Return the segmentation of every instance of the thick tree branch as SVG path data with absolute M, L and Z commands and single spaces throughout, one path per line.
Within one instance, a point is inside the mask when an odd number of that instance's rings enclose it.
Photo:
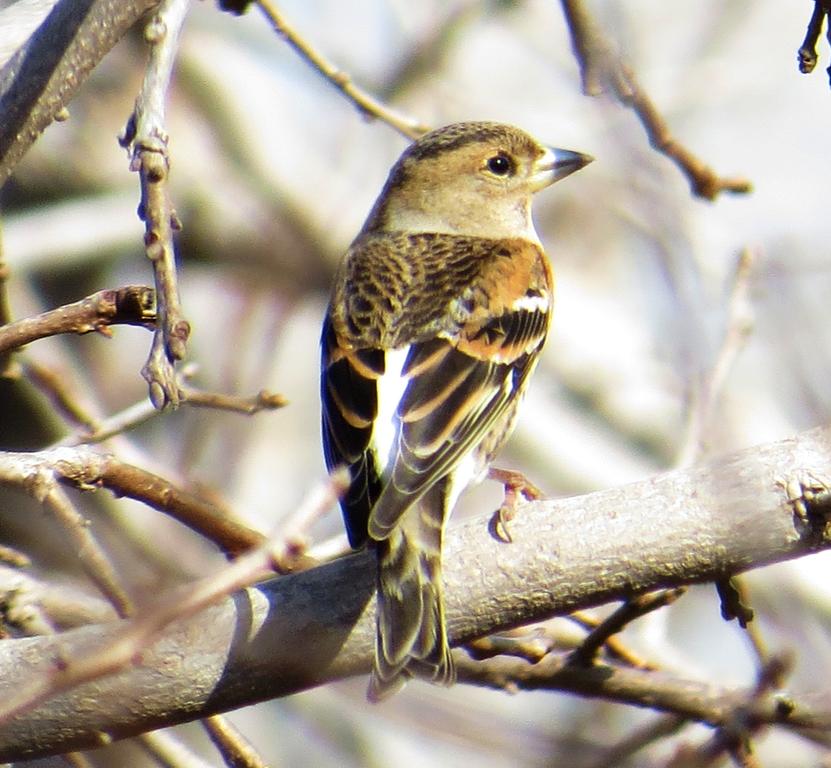
M 0 186 L 6 181 L 17 163 L 40 134 L 52 121 L 65 113 L 65 108 L 95 66 L 143 13 L 158 4 L 158 0 L 60 0 L 28 40 L 10 59 L 0 71 L 0 163 Z
M 712 580 L 772 562 L 798 557 L 831 546 L 827 526 L 831 509 L 831 428 L 820 428 L 780 442 L 749 449 L 708 464 L 669 473 L 634 484 L 574 498 L 525 504 L 512 524 L 512 544 L 497 541 L 487 533 L 486 514 L 450 529 L 446 553 L 447 609 L 451 636 L 456 644 L 500 630 L 653 589 Z M 159 639 L 133 658 L 133 666 L 67 691 L 0 726 L 0 761 L 63 752 L 295 692 L 369 670 L 374 634 L 373 608 L 374 570 L 370 553 L 360 553 L 308 571 L 279 578 L 241 592 L 204 611 L 168 625 Z M 97 649 L 106 654 L 110 643 L 126 631 L 123 623 L 73 630 L 58 636 L 0 642 L 0 700 L 56 670 Z

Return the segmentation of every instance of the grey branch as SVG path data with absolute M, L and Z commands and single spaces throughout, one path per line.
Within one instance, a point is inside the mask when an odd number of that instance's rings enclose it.
M 0 72 L 0 157 L 0 186 L 7 179 L 20 159 L 45 128 L 54 120 L 65 114 L 65 108 L 95 66 L 143 13 L 157 4 L 159 0 L 59 0 L 28 39 L 5 64 Z M 19 25 L 24 28 L 28 22 L 21 19 Z M 4 17 L 4 22 L 9 23 L 13 19 Z
M 784 441 L 749 449 L 707 464 L 679 470 L 619 488 L 556 501 L 536 501 L 520 507 L 511 529 L 513 543 L 498 542 L 488 534 L 487 514 L 451 528 L 446 546 L 446 590 L 450 632 L 455 645 L 497 631 L 650 590 L 712 580 L 781 560 L 803 556 L 830 546 L 826 527 L 831 511 L 831 428 L 819 428 Z M 0 761 L 65 752 L 296 692 L 368 671 L 372 656 L 374 570 L 370 553 L 362 552 L 301 573 L 281 577 L 242 591 L 195 615 L 175 621 L 126 668 L 111 676 L 91 681 L 55 697 L 0 726 Z M 0 642 L 0 699 L 99 647 L 104 654 L 123 622 L 71 630 L 60 635 Z M 582 695 L 593 695 L 585 680 Z M 720 688 L 728 699 L 735 692 Z

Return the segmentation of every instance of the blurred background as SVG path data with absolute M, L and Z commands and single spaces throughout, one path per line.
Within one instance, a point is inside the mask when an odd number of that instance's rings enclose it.
M 650 148 L 636 116 L 610 97 L 585 97 L 561 7 L 553 1 L 282 0 L 280 9 L 306 40 L 363 87 L 405 113 L 433 126 L 474 118 L 511 122 L 551 144 L 593 154 L 597 162 L 536 199 L 535 218 L 559 280 L 552 333 L 517 430 L 499 464 L 521 469 L 551 496 L 578 494 L 649 477 L 685 459 L 691 421 L 724 344 L 739 253 L 753 255 L 740 318 L 751 330 L 706 417 L 699 459 L 781 438 L 827 421 L 831 406 L 829 219 L 824 193 L 831 174 L 831 95 L 825 73 L 831 54 L 823 41 L 816 73 L 799 75 L 795 58 L 813 6 L 776 0 L 587 2 L 681 142 L 722 175 L 748 177 L 753 194 L 697 200 L 676 165 Z M 250 417 L 186 407 L 163 414 L 103 445 L 118 456 L 217 499 L 247 524 L 269 534 L 325 473 L 319 439 L 318 336 L 332 273 L 407 141 L 387 125 L 367 119 L 277 37 L 256 6 L 240 19 L 198 2 L 186 21 L 168 107 L 173 200 L 184 227 L 178 242 L 182 301 L 193 328 L 188 357 L 195 386 L 248 396 L 264 388 L 285 394 L 290 406 Z M 363 678 L 233 713 L 230 717 L 274 766 L 582 766 L 603 765 L 603 751 L 657 715 L 556 693 L 509 694 L 461 687 L 443 691 L 416 682 L 381 708 L 366 704 Z M 118 142 L 142 79 L 147 49 L 138 30 L 108 54 L 70 106 L 70 120 L 49 127 L 0 194 L 11 306 L 16 319 L 127 283 L 153 284 L 136 212 L 139 182 Z M 192 532 L 139 504 L 100 493 L 73 496 L 140 603 L 175 582 L 212 571 L 223 558 Z M 747 579 L 760 630 L 772 649 L 795 648 L 798 661 L 788 689 L 797 697 L 826 688 L 831 668 L 829 557 L 820 555 L 752 573 Z M 689 677 L 752 686 L 755 660 L 739 627 L 722 622 L 714 589 L 701 586 L 673 606 L 626 629 L 624 640 L 652 662 Z M 142 329 L 118 327 L 112 339 L 96 336 L 45 340 L 26 349 L 25 360 L 56 374 L 77 399 L 104 417 L 147 398 L 141 373 L 151 335 Z M 33 562 L 26 572 L 89 590 L 60 530 L 28 496 L 0 489 L 0 542 L 23 550 Z M 73 433 L 42 389 L 27 376 L 0 382 L 0 449 L 39 450 Z M 756 742 L 761 764 L 773 766 L 831 765 L 828 756 L 796 737 L 777 730 Z M 689 726 L 634 756 L 627 765 L 665 765 L 680 746 L 706 741 L 706 729 Z M 135 746 L 123 744 L 89 755 L 94 765 L 153 765 Z M 335 509 L 309 531 L 310 545 L 346 546 Z M 502 489 L 488 482 L 465 497 L 458 515 L 495 509 Z M 219 760 L 197 725 L 176 729 L 211 765 Z

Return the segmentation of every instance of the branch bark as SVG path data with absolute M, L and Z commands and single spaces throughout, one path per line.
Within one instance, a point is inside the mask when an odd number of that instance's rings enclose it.
M 649 590 L 711 580 L 781 560 L 803 556 L 831 546 L 827 525 L 831 511 L 831 428 L 819 428 L 783 441 L 749 449 L 704 465 L 672 472 L 627 486 L 562 500 L 533 502 L 521 507 L 511 529 L 513 543 L 498 542 L 487 533 L 487 515 L 472 519 L 448 531 L 445 577 L 450 634 L 456 644 L 493 632 Z M 88 682 L 0 725 L 0 760 L 22 759 L 99 745 L 105 741 L 289 694 L 369 670 L 374 639 L 373 603 L 374 571 L 371 554 L 362 552 L 305 572 L 282 577 L 242 591 L 203 612 L 174 623 L 127 668 L 112 676 Z M 0 700 L 94 647 L 102 652 L 124 626 L 123 622 L 69 631 L 60 635 L 0 642 Z
M 5 325 L 0 325 L 0 355 L 6 353 L 40 339 L 64 333 L 84 334 L 94 332 L 106 333 L 110 325 L 124 324 L 151 327 L 155 324 L 155 299 L 153 290 L 143 286 L 127 286 L 122 288 L 102 290 L 77 302 Z
M 25 44 L 14 54 L 0 71 L 0 140 L 0 186 L 4 183 L 26 151 L 51 122 L 65 114 L 65 108 L 95 66 L 138 19 L 148 10 L 157 5 L 159 0 L 59 0 Z
M 35 486 L 39 477 L 45 475 L 63 483 L 84 490 L 105 487 L 117 495 L 133 498 L 174 518 L 214 543 L 229 556 L 236 556 L 263 543 L 266 537 L 236 522 L 223 510 L 195 494 L 175 486 L 165 479 L 138 467 L 122 461 L 113 455 L 97 452 L 87 447 L 81 446 L 76 448 L 61 447 L 40 452 L 0 452 L 0 485 L 31 489 Z
M 157 302 L 157 322 L 149 357 L 141 372 L 148 384 L 151 401 L 159 411 L 168 405 L 175 407 L 180 403 L 179 383 L 175 371 L 175 363 L 184 359 L 191 328 L 181 311 L 175 258 L 174 235 L 182 226 L 171 201 L 169 187 L 170 156 L 168 146 L 169 138 L 165 128 L 165 105 L 177 52 L 180 33 L 190 6 L 189 0 L 163 0 L 158 11 L 145 29 L 145 38 L 151 46 L 142 87 L 120 143 L 132 151 L 131 169 L 139 173 L 141 185 L 140 217 L 145 223 L 145 243 L 146 255 L 153 265 Z

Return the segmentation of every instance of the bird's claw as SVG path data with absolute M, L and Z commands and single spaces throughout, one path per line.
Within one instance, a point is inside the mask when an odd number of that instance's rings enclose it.
M 520 471 L 502 469 L 491 467 L 488 473 L 488 478 L 504 484 L 504 496 L 502 504 L 492 517 L 489 523 L 489 531 L 493 537 L 506 543 L 512 543 L 513 539 L 509 530 L 509 526 L 515 515 L 522 498 L 529 501 L 545 498 L 543 492 L 536 486 Z

